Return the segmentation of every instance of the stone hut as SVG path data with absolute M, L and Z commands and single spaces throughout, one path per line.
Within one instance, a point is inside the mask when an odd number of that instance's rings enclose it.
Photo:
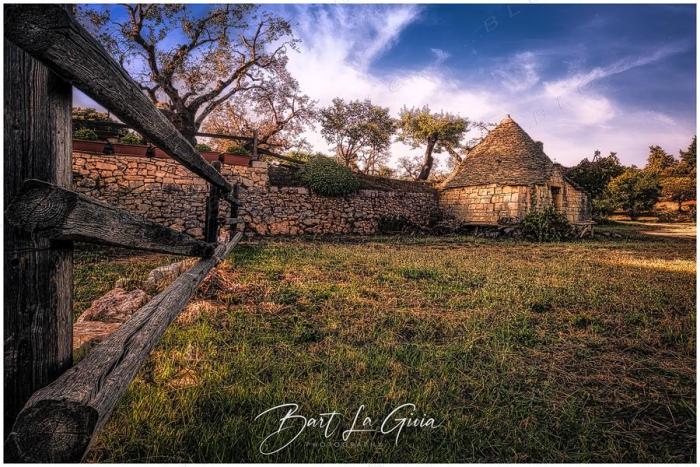
M 520 220 L 529 211 L 551 205 L 564 214 L 570 222 L 583 222 L 591 220 L 590 195 L 566 177 L 563 167 L 552 162 L 544 152 L 542 143 L 535 141 L 508 115 L 476 146 L 469 151 L 461 163 L 440 187 L 440 206 L 444 213 L 467 223 L 479 225 L 492 225 Z

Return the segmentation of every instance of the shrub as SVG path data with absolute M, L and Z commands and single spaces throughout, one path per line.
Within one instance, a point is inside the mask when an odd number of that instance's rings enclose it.
M 143 144 L 143 141 L 144 142 L 142 138 L 136 134 L 132 132 L 130 132 L 120 138 L 120 142 L 126 144 Z
M 540 210 L 534 210 L 525 215 L 520 225 L 522 233 L 525 237 L 533 239 L 539 242 L 560 241 L 565 239 L 571 235 L 573 230 L 571 225 L 563 214 L 559 213 L 554 207 L 550 206 Z
M 73 135 L 74 139 L 91 140 L 98 140 L 99 138 L 97 132 L 91 129 L 87 128 L 80 128 L 75 131 Z
M 195 147 L 196 150 L 201 153 L 202 152 L 208 152 L 212 151 L 212 148 L 209 146 L 205 144 L 196 144 Z
M 226 150 L 226 152 L 231 154 L 238 155 L 245 155 L 245 156 L 249 155 L 249 152 L 244 148 L 240 146 L 236 145 L 230 145 Z
M 315 193 L 325 196 L 341 196 L 351 194 L 357 192 L 360 187 L 360 182 L 350 169 L 325 156 L 315 156 L 299 170 L 298 175 L 299 179 L 310 189 Z

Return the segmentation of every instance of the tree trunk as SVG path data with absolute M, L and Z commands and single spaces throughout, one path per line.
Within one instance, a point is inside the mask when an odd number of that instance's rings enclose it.
M 5 434 L 9 432 L 16 415 L 35 391 L 53 381 L 72 364 L 72 243 L 35 237 L 5 221 L 4 230 L 4 421 Z M 16 46 L 4 40 L 4 205 L 8 205 L 21 189 L 24 179 L 35 178 L 67 188 L 71 188 L 71 86 Z
M 428 141 L 424 157 L 424 161 L 419 174 L 417 178 L 419 180 L 426 180 L 430 174 L 434 161 L 432 154 L 435 146 L 437 142 L 437 137 L 431 137 Z
M 197 142 L 195 136 L 199 129 L 195 122 L 195 115 L 187 109 L 182 109 L 175 111 L 168 109 L 160 108 L 160 110 L 185 138 L 194 146 Z
M 194 115 L 189 115 L 178 114 L 176 117 L 176 121 L 173 122 L 176 127 L 187 140 L 194 146 L 197 144 L 196 135 L 199 129 L 194 121 Z

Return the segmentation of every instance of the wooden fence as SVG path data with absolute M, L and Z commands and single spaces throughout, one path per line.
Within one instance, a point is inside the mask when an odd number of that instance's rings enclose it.
M 97 432 L 104 425 L 122 394 L 172 321 L 177 317 L 208 273 L 231 252 L 243 236 L 238 218 L 238 185 L 233 185 L 220 174 L 216 163 L 208 163 L 141 91 L 138 86 L 86 30 L 75 21 L 67 7 L 54 5 L 6 5 L 4 11 L 5 129 L 5 307 L 5 459 L 9 461 L 73 462 L 82 460 Z M 150 221 L 142 217 L 71 191 L 71 84 L 87 94 L 172 157 L 210 184 L 204 240 L 198 239 Z M 134 315 L 72 368 L 72 242 L 77 240 L 203 258 Z M 227 224 L 232 236 L 226 244 L 217 244 L 219 199 L 231 205 Z

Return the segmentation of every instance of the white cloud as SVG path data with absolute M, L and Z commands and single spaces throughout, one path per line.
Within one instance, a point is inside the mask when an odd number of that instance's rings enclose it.
M 432 48 L 430 49 L 435 58 L 434 65 L 435 66 L 439 65 L 446 61 L 451 55 L 450 53 L 438 48 Z
M 651 54 L 638 57 L 629 57 L 615 62 L 604 67 L 596 67 L 586 72 L 573 75 L 564 79 L 545 83 L 545 89 L 547 93 L 553 97 L 558 97 L 569 94 L 575 91 L 579 92 L 583 92 L 585 87 L 598 80 L 662 60 L 670 56 L 687 50 L 687 46 L 683 44 L 675 44 L 663 47 L 653 51 Z
M 499 79 L 502 85 L 512 92 L 521 92 L 529 89 L 538 83 L 540 79 L 537 69 L 538 64 L 534 53 L 530 52 L 523 52 L 517 54 L 513 57 L 503 66 L 496 66 L 492 73 L 495 78 Z
M 557 81 L 543 81 L 539 69 L 546 56 L 533 51 L 517 53 L 503 64 L 495 64 L 491 75 L 494 79 L 483 82 L 462 82 L 450 75 L 443 62 L 451 55 L 443 49 L 431 49 L 434 61 L 423 69 L 394 70 L 389 74 L 380 76 L 369 71 L 373 62 L 392 47 L 406 27 L 420 17 L 420 9 L 412 5 L 364 6 L 354 5 L 350 8 L 299 8 L 301 22 L 297 32 L 302 39 L 301 54 L 293 54 L 289 67 L 304 91 L 325 106 L 335 97 L 347 99 L 370 99 L 376 104 L 388 107 L 395 116 L 404 104 L 409 107 L 428 105 L 434 110 L 458 113 L 471 119 L 497 122 L 507 114 L 511 114 L 535 139 L 543 141 L 548 155 L 562 164 L 572 165 L 595 150 L 617 151 L 624 163 L 643 163 L 650 144 L 660 144 L 672 152 L 687 145 L 694 131 L 693 126 L 680 124 L 664 114 L 623 108 L 613 98 L 595 90 L 591 85 L 598 80 L 664 59 L 685 49 L 687 45 L 671 45 L 639 57 L 632 57 L 586 71 L 580 71 Z M 392 146 L 392 158 L 394 162 L 402 155 L 422 152 L 397 143 Z M 308 132 L 308 139 L 319 150 L 331 150 L 316 131 Z

